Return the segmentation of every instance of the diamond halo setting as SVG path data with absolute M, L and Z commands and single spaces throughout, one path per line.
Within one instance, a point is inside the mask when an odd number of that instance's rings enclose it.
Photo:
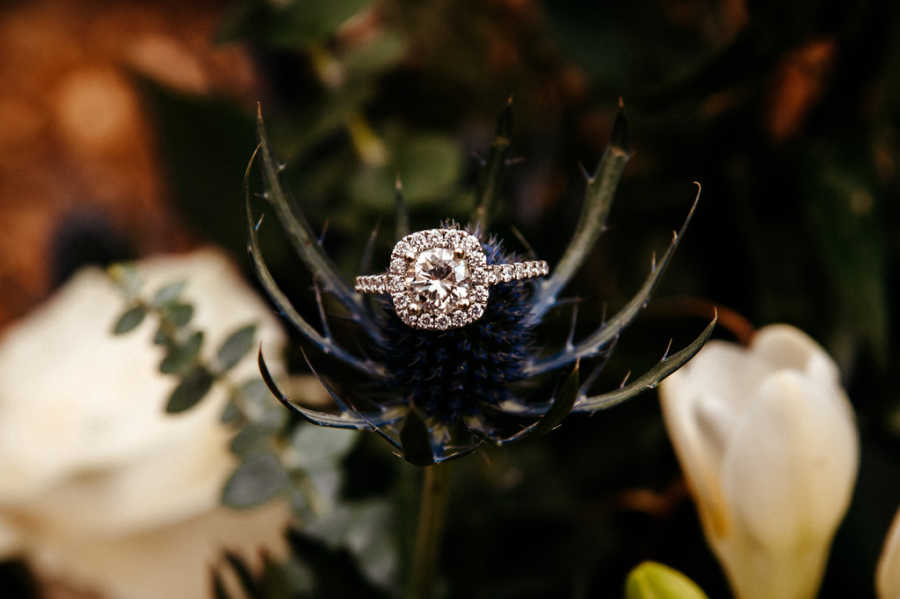
M 488 265 L 481 244 L 475 236 L 458 229 L 433 229 L 413 233 L 404 237 L 393 247 L 388 274 L 356 277 L 356 290 L 361 293 L 390 294 L 397 314 L 404 323 L 413 328 L 443 330 L 462 327 L 479 319 L 487 307 L 490 285 L 546 275 L 550 271 L 545 261 L 531 261 L 513 264 Z

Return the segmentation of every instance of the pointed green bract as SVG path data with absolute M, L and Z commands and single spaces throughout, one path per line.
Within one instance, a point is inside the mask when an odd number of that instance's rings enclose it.
M 348 310 L 351 318 L 362 325 L 365 331 L 375 335 L 379 330 L 362 309 L 357 309 L 362 306 L 361 296 L 353 292 L 343 280 L 332 262 L 325 254 L 312 231 L 302 212 L 291 202 L 281 186 L 279 178 L 279 168 L 275 161 L 266 132 L 260 106 L 257 115 L 257 131 L 259 142 L 259 152 L 262 158 L 262 173 L 266 188 L 265 197 L 273 207 L 294 249 L 326 291 L 335 296 Z
M 554 304 L 559 294 L 586 259 L 604 229 L 617 187 L 631 154 L 624 111 L 620 108 L 617 114 L 610 142 L 593 174 L 588 176 L 583 207 L 575 233 L 562 257 L 552 270 L 551 276 L 539 284 L 530 317 L 536 323 Z
M 300 315 L 275 280 L 262 257 L 257 236 L 257 229 L 262 221 L 254 221 L 250 202 L 249 177 L 256 155 L 263 148 L 261 144 L 248 163 L 244 178 L 245 207 L 248 227 L 248 250 L 256 276 L 272 301 L 279 309 L 284 317 L 302 334 L 326 353 L 334 355 L 353 367 L 365 373 L 383 379 L 385 375 L 383 366 L 353 356 L 334 343 L 330 337 L 323 336 Z
M 557 368 L 576 359 L 594 355 L 619 336 L 624 329 L 629 325 L 646 304 L 673 256 L 690 223 L 699 201 L 700 191 L 698 183 L 697 194 L 681 228 L 673 234 L 673 238 L 659 263 L 654 260 L 650 272 L 642 286 L 626 305 L 595 331 L 579 342 L 572 348 L 546 358 L 536 360 L 526 365 L 524 371 L 530 375 L 540 374 Z
M 665 357 L 652 368 L 631 383 L 611 392 L 593 396 L 580 398 L 575 404 L 573 412 L 590 412 L 612 407 L 646 390 L 654 388 L 664 379 L 690 360 L 703 346 L 710 337 L 717 322 L 716 316 L 692 343 L 674 354 Z
M 501 187 L 503 170 L 505 170 L 506 159 L 511 143 L 512 115 L 512 99 L 510 98 L 506 106 L 498 118 L 494 137 L 486 163 L 482 171 L 476 198 L 476 208 L 471 220 L 483 234 L 490 225 L 490 221 L 493 216 L 494 206 Z

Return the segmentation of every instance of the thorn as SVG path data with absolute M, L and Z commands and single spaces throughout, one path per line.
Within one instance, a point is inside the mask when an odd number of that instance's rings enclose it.
M 656 252 L 654 251 L 651 256 L 651 272 L 655 272 L 656 270 Z
M 572 349 L 574 347 L 573 342 L 575 332 L 578 313 L 579 304 L 573 302 L 571 323 L 565 346 L 567 351 Z
M 586 182 L 590 184 L 593 180 L 592 176 L 590 174 L 585 167 L 583 163 L 579 161 L 578 165 L 581 172 L 586 181 Z
M 610 145 L 621 149 L 627 154 L 631 154 L 631 146 L 630 133 L 624 111 L 624 103 L 620 97 L 620 102 L 618 108 L 609 142 Z
M 660 361 L 663 362 L 668 358 L 670 350 L 671 350 L 673 342 L 673 338 L 670 338 L 668 342 L 667 346 Z
M 318 239 L 318 245 L 321 246 L 323 245 L 325 237 L 327 233 L 329 224 L 329 220 L 326 219 L 323 224 L 322 230 L 320 235 Z
M 255 225 L 254 226 L 254 230 L 257 231 L 259 230 L 263 222 L 265 214 L 261 214 L 258 219 Z
M 331 340 L 331 335 L 330 328 L 328 324 L 323 302 L 321 290 L 317 280 L 314 278 L 313 285 L 318 309 L 323 329 L 323 333 L 326 340 Z
M 629 370 L 626 374 L 619 386 L 619 389 L 621 389 L 625 386 L 631 375 L 631 371 Z

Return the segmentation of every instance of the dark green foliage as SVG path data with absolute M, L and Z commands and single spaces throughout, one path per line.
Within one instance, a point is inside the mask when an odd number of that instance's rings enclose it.
M 175 342 L 171 344 L 166 355 L 160 364 L 159 369 L 162 374 L 181 374 L 190 368 L 195 362 L 202 347 L 204 336 L 202 331 L 194 331 L 184 342 L 180 343 Z
M 194 368 L 185 374 L 170 395 L 165 406 L 165 411 L 170 414 L 176 414 L 190 409 L 200 402 L 207 394 L 215 381 L 214 375 L 204 367 L 199 366 Z
M 127 333 L 138 327 L 143 321 L 147 313 L 146 307 L 142 305 L 138 305 L 127 309 L 116 321 L 113 327 L 113 334 L 119 335 Z
M 222 504 L 237 509 L 243 509 L 255 507 L 264 503 L 276 496 L 287 491 L 288 485 L 288 476 L 277 455 L 270 452 L 261 451 L 253 452 L 246 456 L 229 478 L 222 491 Z
M 250 350 L 253 344 L 257 328 L 255 324 L 249 324 L 231 333 L 218 349 L 216 359 L 216 368 L 221 372 L 227 371 L 239 362 Z

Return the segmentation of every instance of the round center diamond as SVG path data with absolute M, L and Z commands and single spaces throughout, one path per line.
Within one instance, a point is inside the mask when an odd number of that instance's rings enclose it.
M 453 250 L 439 247 L 422 251 L 410 266 L 412 279 L 411 288 L 418 302 L 440 311 L 448 311 L 460 305 L 468 305 L 468 297 L 471 284 L 470 272 L 465 258 L 456 254 Z

